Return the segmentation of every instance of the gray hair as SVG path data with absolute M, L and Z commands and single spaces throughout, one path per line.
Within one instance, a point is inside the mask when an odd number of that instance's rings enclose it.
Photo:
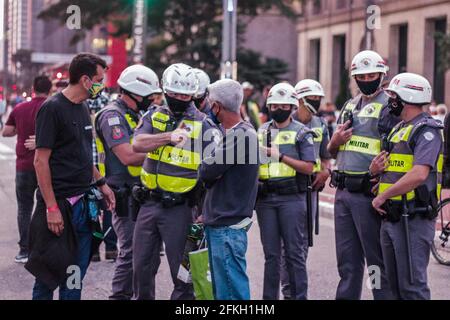
M 208 86 L 209 98 L 212 102 L 215 101 L 219 103 L 228 111 L 235 113 L 240 113 L 240 107 L 243 101 L 243 90 L 241 85 L 239 82 L 229 79 L 224 79 L 217 81 Z

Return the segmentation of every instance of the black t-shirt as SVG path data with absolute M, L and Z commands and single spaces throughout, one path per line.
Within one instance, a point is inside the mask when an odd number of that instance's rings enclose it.
M 36 121 L 36 147 L 51 149 L 52 153 L 49 162 L 54 192 L 57 198 L 65 198 L 83 194 L 88 190 L 93 178 L 92 133 L 92 126 L 89 111 L 86 104 L 74 104 L 61 93 L 59 93 L 48 99 L 42 106 L 38 113 Z

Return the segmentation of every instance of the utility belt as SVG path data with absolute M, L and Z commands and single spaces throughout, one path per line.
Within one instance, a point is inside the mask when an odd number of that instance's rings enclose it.
M 187 204 L 191 208 L 200 203 L 204 191 L 203 187 L 199 183 L 195 188 L 189 192 L 183 194 L 170 192 L 159 190 L 150 190 L 145 187 L 141 185 L 135 185 L 132 190 L 133 198 L 141 205 L 147 201 L 151 200 L 153 201 L 160 202 L 164 208 L 171 208 L 176 206 L 181 205 Z
M 421 186 L 414 190 L 415 194 L 415 199 L 407 202 L 408 213 L 409 219 L 414 219 L 417 215 L 424 219 L 433 220 L 437 217 L 438 213 L 437 207 L 438 205 L 438 200 L 436 194 L 436 190 L 429 192 L 427 191 L 425 186 Z M 400 221 L 404 210 L 402 201 L 397 201 L 389 199 L 384 203 L 383 208 L 387 213 L 384 217 L 387 221 L 391 222 L 396 223 Z
M 347 189 L 346 190 L 352 193 L 362 193 L 368 196 L 373 196 L 371 190 L 374 185 L 371 181 L 370 174 L 360 174 L 356 175 L 343 173 L 338 171 L 333 171 L 331 175 L 331 186 L 341 190 Z
M 258 185 L 258 193 L 259 197 L 266 197 L 268 194 L 287 195 L 302 193 L 306 192 L 308 187 L 306 179 L 300 179 L 293 177 L 295 178 L 290 178 L 286 179 L 271 181 L 270 180 L 264 181 L 260 181 Z

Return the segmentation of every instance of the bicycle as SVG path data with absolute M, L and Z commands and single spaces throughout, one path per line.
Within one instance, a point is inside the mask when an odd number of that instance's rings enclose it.
M 432 243 L 431 249 L 433 256 L 439 263 L 443 265 L 450 266 L 450 244 L 448 244 L 450 233 L 450 206 L 448 206 L 450 203 L 450 198 L 446 198 L 441 201 L 438 206 L 438 215 L 436 219 L 436 229 L 434 241 Z

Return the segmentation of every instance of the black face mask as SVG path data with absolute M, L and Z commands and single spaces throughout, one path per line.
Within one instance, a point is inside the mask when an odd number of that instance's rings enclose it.
M 287 120 L 290 116 L 292 112 L 292 109 L 288 110 L 284 110 L 278 109 L 274 111 L 271 111 L 270 113 L 272 118 L 275 122 L 280 123 L 281 123 Z
M 315 110 L 310 110 L 313 114 L 317 113 L 320 107 L 321 103 L 321 99 L 317 100 L 312 100 L 305 97 L 304 99 L 306 103 L 310 105 Z M 309 108 L 311 107 L 307 106 L 308 109 L 311 109 Z
M 193 99 L 194 103 L 197 108 L 197 109 L 201 110 L 202 106 L 201 106 L 204 101 L 206 97 L 206 95 L 204 95 L 204 96 L 197 99 Z
M 399 117 L 404 107 L 404 105 L 401 99 L 397 98 L 389 98 L 388 103 L 388 107 L 390 110 L 390 114 Z
M 364 95 L 369 96 L 375 93 L 378 89 L 380 85 L 381 81 L 381 75 L 378 79 L 371 81 L 360 81 L 356 80 L 358 86 L 360 90 Z
M 131 93 L 127 92 L 124 92 L 125 94 L 135 102 L 137 107 L 139 111 L 147 111 L 148 108 L 152 105 L 154 100 L 149 96 L 145 97 L 141 97 L 143 98 L 142 101 L 138 101 L 135 97 L 133 97 Z
M 184 101 L 173 98 L 167 95 L 165 95 L 166 99 L 168 105 L 170 110 L 171 110 L 175 117 L 181 117 L 185 111 L 186 111 L 189 106 L 191 102 L 191 100 L 187 101 Z

